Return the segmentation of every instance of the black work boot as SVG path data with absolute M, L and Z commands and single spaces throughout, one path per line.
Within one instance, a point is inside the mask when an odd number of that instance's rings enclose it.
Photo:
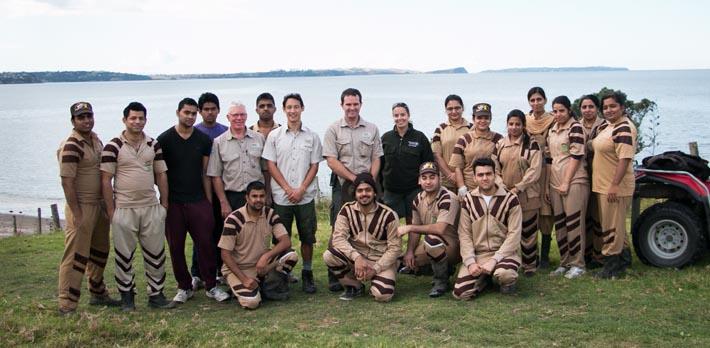
M 506 295 L 513 295 L 517 293 L 517 290 L 516 283 L 514 283 L 509 285 L 500 287 L 500 293 Z
M 595 274 L 595 278 L 608 279 L 615 278 L 618 274 L 618 269 L 620 265 L 621 261 L 620 255 L 612 255 L 604 257 L 604 265 L 602 270 Z
M 448 271 L 448 261 L 445 259 L 438 262 L 431 261 L 431 266 L 433 273 L 432 288 L 428 296 L 434 298 L 441 296 L 448 291 L 449 272 Z
M 121 310 L 126 312 L 135 310 L 134 295 L 133 291 L 130 291 L 126 292 L 120 292 L 121 298 Z
M 122 305 L 122 301 L 111 298 L 108 294 L 108 293 L 103 294 L 105 295 L 94 295 L 92 294 L 89 301 L 89 305 L 98 306 L 118 307 Z
M 551 243 L 551 235 L 547 235 L 543 234 L 541 239 L 540 256 L 539 268 L 543 269 L 547 269 L 550 267 L 549 262 L 549 255 Z
M 155 295 L 149 296 L 148 304 L 151 308 L 162 309 L 171 309 L 176 307 L 176 303 L 172 301 L 167 300 L 162 292 L 159 293 Z
M 289 278 L 287 274 L 272 269 L 265 277 L 261 287 L 261 294 L 264 299 L 268 300 L 281 301 L 288 300 L 289 296 Z
M 328 269 L 328 278 L 329 286 L 328 284 L 329 291 L 334 292 L 343 291 L 343 287 L 338 280 L 336 276 L 332 273 L 330 269 Z
M 302 270 L 302 289 L 305 293 L 312 294 L 316 292 L 316 287 L 314 281 L 313 274 L 311 270 Z

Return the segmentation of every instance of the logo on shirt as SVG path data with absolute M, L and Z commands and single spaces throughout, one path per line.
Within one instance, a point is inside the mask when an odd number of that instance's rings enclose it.
M 415 141 L 408 141 L 408 146 L 414 148 L 418 147 L 419 146 L 419 142 Z

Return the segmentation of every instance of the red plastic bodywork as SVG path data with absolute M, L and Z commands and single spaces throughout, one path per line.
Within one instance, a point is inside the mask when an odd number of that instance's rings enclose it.
M 701 197 L 707 197 L 710 190 L 710 182 L 704 182 L 704 189 L 700 183 L 692 178 L 689 174 L 681 173 L 652 173 L 641 171 L 636 171 L 635 176 L 636 180 L 646 176 L 651 176 L 663 179 L 668 181 L 675 182 L 693 191 L 697 195 Z

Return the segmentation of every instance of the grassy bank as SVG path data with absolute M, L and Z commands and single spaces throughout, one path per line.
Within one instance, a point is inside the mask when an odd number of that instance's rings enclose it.
M 78 313 L 67 318 L 56 315 L 57 266 L 62 254 L 63 237 L 61 233 L 0 239 L 0 314 L 0 340 L 2 346 L 38 344 L 48 346 L 155 346 L 224 346 L 228 345 L 323 346 L 469 346 L 710 346 L 710 291 L 710 258 L 706 257 L 695 265 L 682 270 L 664 270 L 643 266 L 636 258 L 627 278 L 611 281 L 602 281 L 586 276 L 578 280 L 554 279 L 544 275 L 520 279 L 518 296 L 504 297 L 491 290 L 471 302 L 456 302 L 450 294 L 438 299 L 428 299 L 429 279 L 425 277 L 398 276 L 395 299 L 390 304 L 379 304 L 364 296 L 346 304 L 326 290 L 325 267 L 321 258 L 328 232 L 327 218 L 321 210 L 316 258 L 314 264 L 319 290 L 316 295 L 305 295 L 296 283 L 290 302 L 268 302 L 256 311 L 243 310 L 233 301 L 219 305 L 200 293 L 186 304 L 170 312 L 147 309 L 142 262 L 136 262 L 138 289 L 136 313 L 124 314 L 115 309 L 88 307 L 88 291 L 84 289 Z M 175 282 L 169 266 L 166 296 L 174 296 Z M 106 272 L 107 283 L 115 294 L 112 259 Z

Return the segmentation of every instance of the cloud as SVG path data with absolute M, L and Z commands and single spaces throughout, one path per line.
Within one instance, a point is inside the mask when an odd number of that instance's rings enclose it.
M 48 16 L 123 15 L 144 15 L 160 17 L 185 17 L 194 18 L 202 16 L 209 16 L 223 18 L 229 16 L 239 15 L 243 16 L 250 4 L 254 4 L 253 0 L 207 0 L 200 3 L 186 0 L 127 0 L 121 1 L 109 0 L 5 0 L 0 2 L 0 18 L 14 18 Z

